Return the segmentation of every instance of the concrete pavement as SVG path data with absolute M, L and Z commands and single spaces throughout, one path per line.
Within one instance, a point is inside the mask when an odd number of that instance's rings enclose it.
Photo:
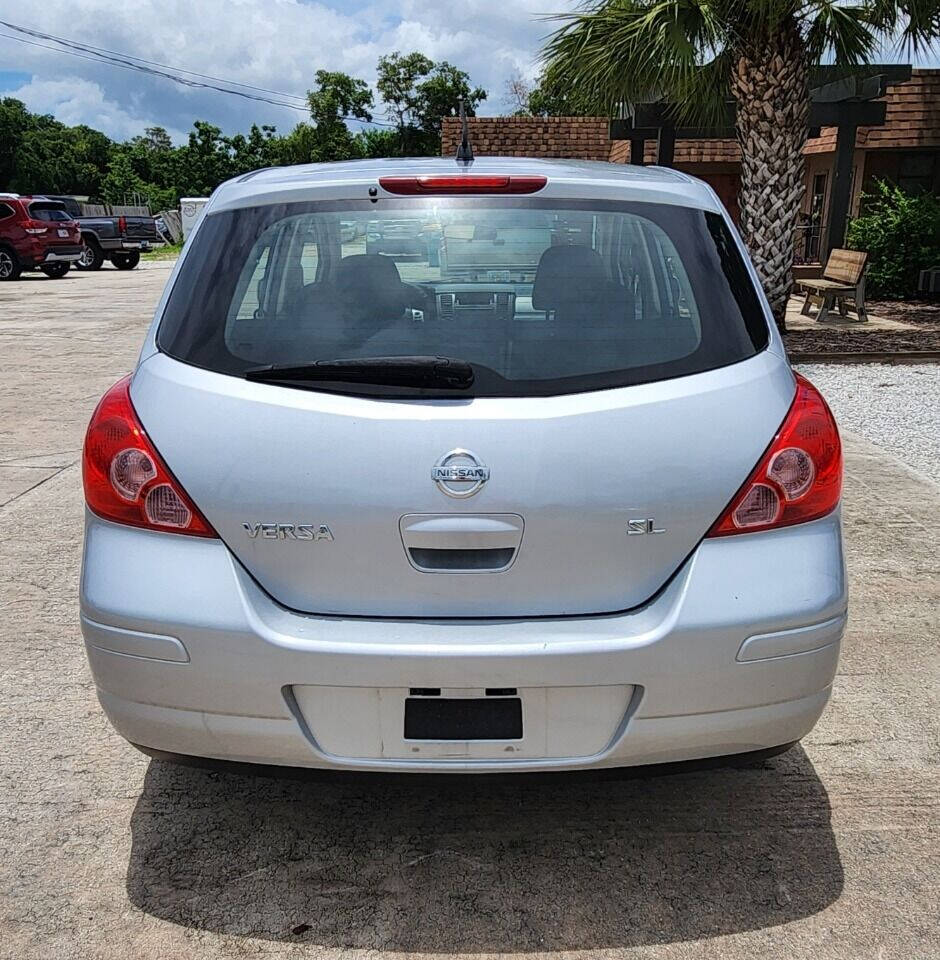
M 0 671 L 0 957 L 9 960 L 338 956 L 342 953 L 458 955 L 557 954 L 670 958 L 932 958 L 940 955 L 936 908 L 940 897 L 938 614 L 940 607 L 939 490 L 861 437 L 848 436 L 845 517 L 852 598 L 850 623 L 832 704 L 807 741 L 787 754 L 746 770 L 720 770 L 607 782 L 362 781 L 321 783 L 209 774 L 147 760 L 114 735 L 97 706 L 78 630 L 76 595 L 83 521 L 79 455 L 84 426 L 102 390 L 131 367 L 170 266 L 156 263 L 135 271 L 72 275 L 58 282 L 40 277 L 0 286 L 0 594 L 2 667 Z

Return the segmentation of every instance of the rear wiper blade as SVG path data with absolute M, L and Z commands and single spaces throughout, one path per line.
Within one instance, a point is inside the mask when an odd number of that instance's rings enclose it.
M 346 382 L 396 386 L 468 388 L 474 383 L 473 367 L 465 360 L 436 356 L 392 356 L 327 360 L 323 360 L 297 365 L 268 365 L 250 368 L 243 373 L 247 380 L 268 382 L 317 381 Z

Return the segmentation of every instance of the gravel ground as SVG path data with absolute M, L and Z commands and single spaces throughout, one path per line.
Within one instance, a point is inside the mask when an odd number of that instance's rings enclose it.
M 823 391 L 842 429 L 858 433 L 940 485 L 940 366 L 932 364 L 912 365 L 861 364 L 856 366 L 833 364 L 803 364 L 798 368 Z

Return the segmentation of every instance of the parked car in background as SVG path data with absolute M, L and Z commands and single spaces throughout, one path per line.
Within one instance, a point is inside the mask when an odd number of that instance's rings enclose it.
M 406 219 L 393 219 L 371 220 L 368 225 L 366 237 L 366 252 L 369 256 L 378 254 L 420 256 L 426 255 L 427 243 L 423 234 L 423 220 L 408 218 Z
M 17 279 L 23 270 L 40 270 L 52 279 L 62 278 L 69 271 L 70 265 L 80 259 L 82 248 L 79 226 L 68 214 L 61 204 L 51 202 L 42 197 L 30 197 L 8 193 L 0 195 L 0 281 Z
M 80 226 L 83 249 L 76 265 L 79 270 L 98 270 L 107 258 L 117 269 L 130 270 L 138 265 L 141 252 L 149 250 L 159 239 L 154 218 L 150 216 L 117 215 L 113 216 L 84 216 L 81 203 L 70 196 L 48 196 L 47 199 L 61 203 L 69 214 Z

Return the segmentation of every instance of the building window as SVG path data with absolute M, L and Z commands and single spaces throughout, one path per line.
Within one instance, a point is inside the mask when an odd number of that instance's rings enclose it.
M 912 152 L 899 154 L 898 176 L 897 181 L 898 185 L 904 192 L 912 194 L 919 194 L 931 191 L 935 182 L 936 172 L 935 168 L 937 156 L 934 152 Z

